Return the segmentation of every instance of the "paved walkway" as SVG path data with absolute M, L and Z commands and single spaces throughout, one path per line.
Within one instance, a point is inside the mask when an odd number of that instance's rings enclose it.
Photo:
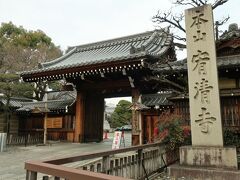
M 25 179 L 24 162 L 28 160 L 45 160 L 55 158 L 61 158 L 65 156 L 80 155 L 81 153 L 94 152 L 102 151 L 107 150 L 111 150 L 112 143 L 113 137 L 112 133 L 109 138 L 99 143 L 88 143 L 84 144 L 76 143 L 54 143 L 50 146 L 33 146 L 23 147 L 21 146 L 9 147 L 6 152 L 0 153 L 0 180 L 21 180 Z M 131 134 L 125 133 L 126 146 L 130 146 L 131 142 Z

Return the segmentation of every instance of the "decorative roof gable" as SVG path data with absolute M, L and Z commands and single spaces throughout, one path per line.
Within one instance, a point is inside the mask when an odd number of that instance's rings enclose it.
M 216 44 L 217 54 L 219 56 L 220 56 L 239 55 L 240 53 L 240 29 L 239 29 L 237 24 L 233 23 L 235 24 L 230 24 L 229 27 L 228 31 L 226 31 L 221 35 L 219 40 L 218 40 Z

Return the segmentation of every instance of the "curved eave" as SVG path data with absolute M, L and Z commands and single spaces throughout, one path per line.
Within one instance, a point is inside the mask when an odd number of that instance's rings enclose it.
M 116 58 L 112 58 L 111 60 L 107 59 L 97 63 L 85 64 L 78 64 L 70 66 L 67 66 L 55 68 L 50 68 L 35 70 L 24 72 L 21 75 L 24 81 L 29 82 L 34 82 L 44 80 L 59 80 L 65 78 L 70 78 L 79 77 L 83 75 L 86 76 L 94 75 L 103 73 L 107 73 L 117 71 L 121 71 L 124 69 L 130 69 L 132 70 L 142 68 L 144 67 L 144 62 L 143 64 L 144 59 L 148 58 L 150 56 L 145 53 L 141 53 L 139 54 L 131 55 L 126 57 Z
M 44 109 L 45 109 L 45 103 L 47 103 L 47 109 L 49 109 L 52 113 L 52 111 L 65 110 L 69 107 L 72 106 L 75 101 L 75 99 L 71 99 L 67 100 L 51 100 L 46 102 L 42 101 L 36 102 L 32 102 L 22 103 L 22 107 L 18 109 L 17 108 L 17 112 L 23 113 L 21 112 L 29 113 L 33 112 L 35 108 Z M 39 113 L 43 113 L 45 111 L 39 111 Z
M 93 75 L 99 73 L 105 73 L 106 69 L 110 68 L 109 72 L 113 72 L 112 69 L 119 71 L 126 68 L 134 69 L 136 67 L 144 67 L 141 62 L 142 59 L 155 59 L 156 61 L 160 61 L 162 56 L 168 53 L 172 46 L 173 37 L 169 34 L 168 35 L 169 29 L 167 28 L 161 31 L 156 30 L 145 34 L 144 32 L 143 37 L 133 36 L 107 41 L 102 42 L 94 44 L 87 45 L 87 47 L 83 46 L 73 48 L 72 50 L 63 56 L 52 61 L 40 64 L 40 69 L 30 71 L 22 72 L 21 75 L 24 81 L 32 82 L 36 81 L 47 80 L 56 80 L 66 78 L 71 78 L 75 76 L 87 75 Z M 89 48 L 95 50 L 88 52 Z M 99 49 L 100 47 L 104 47 L 104 50 Z M 162 31 L 166 31 L 166 34 L 162 32 Z M 139 40 L 136 43 L 135 40 Z M 81 52 L 84 50 L 84 53 Z M 118 44 L 116 47 L 116 43 Z
M 52 61 L 41 63 L 39 64 L 40 68 L 45 68 L 49 66 L 53 65 L 65 60 L 65 59 L 69 57 L 74 53 L 75 53 L 77 48 L 76 47 L 74 48 L 70 51 L 64 55 Z

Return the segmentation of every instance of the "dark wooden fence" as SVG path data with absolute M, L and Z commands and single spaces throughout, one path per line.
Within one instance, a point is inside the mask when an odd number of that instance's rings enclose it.
M 24 146 L 35 144 L 39 144 L 43 143 L 43 134 L 41 133 L 33 133 L 35 134 L 27 133 L 20 133 L 22 134 L 14 133 L 10 133 L 9 135 L 8 133 L 7 140 L 7 145 L 26 145 Z
M 25 163 L 26 175 L 27 180 L 37 180 L 37 174 L 40 173 L 44 174 L 42 179 L 56 179 L 75 180 L 82 179 L 87 180 L 114 179 L 118 180 L 129 179 L 143 179 L 148 178 L 154 174 L 162 171 L 170 164 L 174 163 L 178 159 L 177 153 L 166 152 L 164 144 L 160 143 L 154 143 L 145 145 L 137 146 L 121 149 L 102 152 L 91 154 L 87 154 L 59 159 L 55 159 L 47 161 L 41 162 L 33 161 L 29 161 Z M 84 165 L 84 164 L 77 166 L 75 164 L 75 168 L 69 166 L 68 164 L 76 163 L 76 162 L 87 161 L 92 161 Z
M 222 94 L 221 101 L 221 113 L 223 125 L 224 128 L 230 128 L 236 129 L 234 128 L 240 129 L 240 96 L 224 96 L 224 92 L 225 91 L 221 90 Z M 182 125 L 186 126 L 190 126 L 190 112 L 188 99 L 184 98 L 180 100 L 180 99 L 174 101 L 175 107 L 175 114 L 180 118 L 181 122 Z M 237 93 L 239 94 L 240 92 L 236 92 L 232 90 L 232 92 L 236 94 Z

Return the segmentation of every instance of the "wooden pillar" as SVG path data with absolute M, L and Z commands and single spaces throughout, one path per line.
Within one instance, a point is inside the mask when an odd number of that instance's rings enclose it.
M 80 143 L 84 141 L 84 128 L 85 112 L 85 97 L 84 93 L 78 91 L 77 93 L 76 106 L 75 121 L 74 138 L 74 142 L 80 142 Z
M 141 136 L 141 129 L 138 127 L 143 127 L 139 124 L 141 123 L 141 118 L 140 120 L 141 116 L 138 114 L 141 112 L 134 110 L 132 112 L 132 145 L 139 145 L 142 141 L 140 140 Z M 139 90 L 134 88 L 133 90 L 132 88 L 132 103 L 138 102 L 140 95 L 140 94 Z

